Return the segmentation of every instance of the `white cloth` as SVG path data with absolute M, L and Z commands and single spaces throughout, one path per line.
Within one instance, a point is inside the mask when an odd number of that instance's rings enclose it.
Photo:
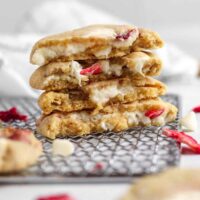
M 34 35 L 23 35 L 17 36 L 12 35 L 8 36 L 8 35 L 5 36 L 1 35 L 0 38 L 0 93 L 0 97 L 5 96 L 29 96 L 36 97 L 38 92 L 33 90 L 29 85 L 29 78 L 31 74 L 36 68 L 36 67 L 29 64 L 29 56 L 30 48 L 33 42 L 37 37 Z
M 198 60 L 187 54 L 176 46 L 172 44 L 164 44 L 166 45 L 162 48 L 155 51 L 154 52 L 159 55 L 159 56 L 162 60 L 163 64 L 163 69 L 159 78 L 163 81 L 168 81 L 166 82 L 173 81 L 188 81 L 188 80 L 192 81 L 197 74 L 198 72 L 198 64 L 199 66 Z
M 29 65 L 29 56 L 32 45 L 41 37 L 48 34 L 63 31 L 77 27 L 79 27 L 94 23 L 125 23 L 117 18 L 101 10 L 85 4 L 76 0 L 58 0 L 56 1 L 43 1 L 31 11 L 29 11 L 28 16 L 23 18 L 20 29 L 23 33 L 16 35 L 0 35 L 0 96 L 30 96 L 34 97 L 38 96 L 39 92 L 30 88 L 29 83 L 29 78 L 31 74 L 37 67 Z M 168 43 L 164 48 L 156 51 L 162 59 L 164 63 L 164 67 L 160 79 L 165 81 L 180 80 L 184 81 L 190 79 L 192 80 L 197 73 L 198 68 L 198 64 L 197 60 L 186 54 L 176 47 Z M 56 12 L 51 12 L 56 9 Z
M 21 24 L 19 28 L 21 32 L 34 32 L 38 33 L 47 34 L 61 32 L 65 30 L 68 30 L 81 27 L 82 26 L 86 26 L 92 24 L 100 24 L 109 23 L 113 24 L 126 23 L 113 15 L 105 12 L 99 8 L 94 7 L 85 3 L 86 2 L 75 0 L 50 0 L 48 1 L 43 1 L 29 12 L 28 11 L 27 16 L 22 19 Z

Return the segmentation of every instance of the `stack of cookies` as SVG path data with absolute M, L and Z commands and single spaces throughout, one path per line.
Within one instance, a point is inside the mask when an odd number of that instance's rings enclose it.
M 33 88 L 46 91 L 39 98 L 38 102 L 43 114 L 37 122 L 37 128 L 38 132 L 47 137 L 53 139 L 58 136 L 83 135 L 97 132 L 112 131 L 116 132 L 137 126 L 148 126 L 153 125 L 160 126 L 175 119 L 178 110 L 172 105 L 163 101 L 158 97 L 166 93 L 166 86 L 162 83 L 150 77 L 159 75 L 162 68 L 162 60 L 149 50 L 161 48 L 163 46 L 163 42 L 157 33 L 144 29 L 138 29 L 137 27 L 128 25 L 94 25 L 86 27 L 43 38 L 34 45 L 31 55 L 31 63 L 40 66 L 31 76 L 30 83 Z

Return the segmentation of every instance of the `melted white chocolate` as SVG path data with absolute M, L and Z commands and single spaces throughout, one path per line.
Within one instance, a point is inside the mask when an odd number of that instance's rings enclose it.
M 85 78 L 85 76 L 80 74 L 81 70 L 82 70 L 82 66 L 77 62 L 76 61 L 72 61 L 71 64 L 71 76 L 75 77 L 78 81 L 78 82 L 81 87 L 81 81 L 84 76 Z
M 89 47 L 93 46 L 93 43 L 90 42 L 90 43 L 81 44 L 75 43 L 70 44 L 66 46 L 60 46 L 62 45 L 56 46 L 44 47 L 36 50 L 33 55 L 32 57 L 32 61 L 36 64 L 40 66 L 44 65 L 48 59 L 49 60 L 56 58 L 60 56 L 68 56 L 76 54 L 83 52 Z
M 109 55 L 112 49 L 111 47 L 107 47 L 107 48 L 100 50 L 94 53 L 96 57 L 106 57 L 106 59 Z
M 140 123 L 147 125 L 152 123 L 151 122 L 150 118 L 146 117 L 143 112 L 139 112 L 137 111 L 135 112 L 125 112 L 124 115 L 127 119 L 129 125 L 133 125 L 134 124 L 138 125 Z
M 119 76 L 123 73 L 122 72 L 123 65 L 117 64 L 110 64 L 109 61 L 105 60 L 101 61 L 98 62 L 100 63 L 103 73 L 109 75 L 114 75 Z
M 64 80 L 69 81 L 71 81 L 72 78 L 75 78 L 80 86 L 81 86 L 82 79 L 83 80 L 87 81 L 86 80 L 88 79 L 86 75 L 83 75 L 80 73 L 82 69 L 82 66 L 76 61 L 71 61 L 71 65 L 70 68 L 71 66 L 70 76 L 65 74 L 59 75 L 51 75 L 46 78 L 44 82 L 44 85 L 48 85 L 49 82 L 53 80 L 56 81 Z
M 102 129 L 106 131 L 112 131 L 114 128 L 114 126 L 107 122 L 103 122 L 105 121 L 101 122 L 101 124 L 100 124 Z
M 145 58 L 137 58 L 135 61 L 135 67 L 134 68 L 130 68 L 130 70 L 132 70 L 134 72 L 144 75 L 143 73 L 143 69 L 144 65 L 149 58 L 147 57 L 143 57 Z
M 48 85 L 50 83 L 48 82 L 55 81 L 59 81 L 63 80 L 70 81 L 71 80 L 69 76 L 67 76 L 64 74 L 62 75 L 54 75 L 48 76 L 45 80 L 43 84 L 44 84 L 44 86 Z
M 57 81 L 62 80 L 66 80 L 70 81 L 72 77 L 75 78 L 80 86 L 81 86 L 81 83 L 83 80 L 86 81 L 88 80 L 87 75 L 81 75 L 80 73 L 83 68 L 79 62 L 75 61 L 71 61 L 71 70 L 70 74 L 71 77 L 68 77 L 69 75 L 64 75 L 66 74 L 60 75 L 52 75 L 48 76 L 44 82 L 44 85 L 48 85 L 48 82 L 53 80 Z M 113 75 L 118 76 L 118 77 L 122 75 L 123 71 L 123 65 L 121 64 L 113 64 L 111 63 L 107 60 L 103 60 L 98 62 L 101 66 L 102 72 L 107 75 Z M 135 62 L 135 63 L 134 67 L 129 66 L 129 70 L 133 72 L 134 73 L 138 73 L 143 74 L 143 69 L 145 62 L 149 59 L 148 56 L 143 58 L 138 58 Z
M 113 85 L 111 86 L 107 86 L 106 88 L 98 89 L 100 88 L 96 89 L 93 90 L 91 96 L 90 94 L 90 98 L 94 103 L 99 104 L 103 104 L 107 102 L 112 98 L 117 97 L 115 96 L 120 95 L 124 96 L 130 92 L 132 92 L 134 91 L 134 87 L 130 86 L 123 87 L 117 88 L 117 85 Z

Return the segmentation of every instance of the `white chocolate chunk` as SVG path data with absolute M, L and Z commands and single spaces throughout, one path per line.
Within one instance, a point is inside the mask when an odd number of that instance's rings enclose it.
M 92 92 L 91 97 L 90 97 L 93 102 L 99 104 L 97 103 L 102 104 L 103 104 L 107 102 L 112 98 L 116 97 L 118 95 L 124 96 L 130 92 L 133 92 L 134 91 L 134 87 L 130 86 L 126 86 L 119 88 L 118 89 L 116 85 L 113 85 L 109 86 L 105 88 L 100 89 L 96 89 Z
M 100 50 L 94 53 L 96 57 L 106 57 L 107 58 L 110 53 L 112 49 L 111 47 L 107 47 L 107 48 Z
M 110 124 L 106 122 L 101 122 L 101 127 L 102 129 L 108 131 L 106 130 L 110 131 L 113 130 L 114 126 L 113 126 Z
M 79 86 L 81 86 L 81 82 L 83 76 L 84 78 L 85 76 L 80 74 L 81 70 L 82 70 L 82 66 L 77 62 L 76 61 L 72 61 L 71 64 L 71 75 L 73 76 L 78 80 Z
M 195 113 L 193 111 L 191 112 L 190 112 L 180 120 L 180 124 L 189 131 L 196 131 L 197 129 L 197 121 Z
M 53 59 L 62 55 L 63 56 L 69 56 L 77 54 L 85 51 L 87 48 L 92 46 L 94 44 L 90 42 L 83 44 L 76 43 L 72 43 L 66 46 L 59 45 L 59 46 L 44 47 L 36 50 L 32 56 L 32 60 L 34 64 L 36 64 L 40 66 L 44 65 L 46 62 L 47 61 Z
M 53 141 L 52 148 L 52 153 L 55 155 L 69 156 L 70 155 L 74 152 L 74 146 L 69 140 L 63 139 L 56 139 Z
M 33 62 L 40 66 L 44 65 L 45 63 L 45 58 L 43 54 L 43 49 L 38 49 L 40 50 L 36 50 L 32 57 Z
M 101 60 L 103 61 L 99 61 L 100 66 L 101 64 L 101 68 L 103 72 L 104 73 L 109 75 L 113 74 L 117 76 L 120 76 L 122 73 L 122 67 L 124 66 L 117 64 L 108 64 L 110 63 L 106 60 Z
M 136 64 L 134 70 L 136 72 L 144 76 L 144 75 L 142 71 L 145 63 L 149 58 L 147 57 L 143 58 L 139 58 L 136 60 Z
M 137 125 L 141 122 L 146 125 L 151 124 L 151 120 L 147 117 L 145 116 L 143 112 L 136 111 L 134 112 L 125 112 L 124 114 L 126 117 L 129 125 L 133 125 L 133 124 Z

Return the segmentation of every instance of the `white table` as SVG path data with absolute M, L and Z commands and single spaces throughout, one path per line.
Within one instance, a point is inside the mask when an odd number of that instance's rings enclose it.
M 12 200 L 16 199 L 19 200 L 33 200 L 40 195 L 62 193 L 68 193 L 73 195 L 78 200 L 117 200 L 128 188 L 128 184 L 83 184 L 85 185 L 75 184 L 70 185 L 68 184 L 64 185 L 60 184 L 52 185 L 44 184 L 46 185 L 23 185 L 15 186 L 17 185 L 11 186 L 0 186 L 0 200 Z M 183 115 L 187 113 L 192 108 L 197 105 L 200 105 L 200 80 L 195 83 L 191 84 L 192 83 L 174 83 L 168 84 L 170 93 L 180 94 L 182 101 L 182 111 Z M 196 155 L 184 155 L 181 159 L 180 167 L 200 167 L 200 156 Z M 192 133 L 192 137 L 193 136 L 200 141 L 200 114 L 196 116 L 198 116 L 199 125 L 197 133 Z

